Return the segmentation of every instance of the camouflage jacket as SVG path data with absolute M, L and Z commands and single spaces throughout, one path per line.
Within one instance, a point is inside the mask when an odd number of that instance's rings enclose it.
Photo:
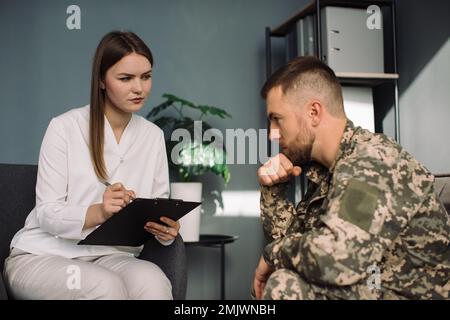
M 424 299 L 449 298 L 450 284 L 450 218 L 434 192 L 434 177 L 429 171 L 396 143 L 385 135 L 375 134 L 354 125 L 348 120 L 335 161 L 329 169 L 317 163 L 308 168 L 303 168 L 308 180 L 307 192 L 296 208 L 285 197 L 285 184 L 261 188 L 261 217 L 265 234 L 270 242 L 264 249 L 264 259 L 276 268 L 286 268 L 296 271 L 307 281 L 314 284 L 335 287 L 366 283 L 373 265 L 380 271 L 381 289 L 368 298 L 401 298 Z

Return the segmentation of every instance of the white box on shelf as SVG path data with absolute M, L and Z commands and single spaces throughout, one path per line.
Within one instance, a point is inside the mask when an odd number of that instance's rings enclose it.
M 374 109 L 373 100 L 372 89 L 368 87 L 356 87 L 344 86 L 342 87 L 344 103 L 344 107 L 347 117 L 357 126 L 359 126 L 372 132 L 375 132 L 375 128 Z
M 328 6 L 321 9 L 322 47 L 322 59 L 336 72 L 361 72 L 384 73 L 384 56 L 383 33 L 382 24 L 380 29 L 369 29 L 367 22 L 370 16 L 365 9 L 336 7 Z

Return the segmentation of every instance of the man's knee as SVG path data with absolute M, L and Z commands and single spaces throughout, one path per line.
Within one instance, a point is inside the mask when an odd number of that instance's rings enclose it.
M 311 286 L 299 276 L 299 274 L 291 270 L 285 269 L 279 269 L 274 272 L 269 278 L 266 284 L 263 294 L 263 299 L 272 300 L 304 300 L 315 299 L 315 295 L 311 288 Z

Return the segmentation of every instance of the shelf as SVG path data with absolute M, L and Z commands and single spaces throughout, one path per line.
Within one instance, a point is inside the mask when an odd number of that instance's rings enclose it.
M 382 83 L 390 82 L 399 79 L 399 74 L 395 73 L 367 73 L 345 72 L 336 72 L 336 75 L 340 82 L 343 84 L 376 86 Z
M 336 75 L 337 77 L 348 78 L 372 79 L 397 79 L 399 78 L 399 74 L 393 73 L 369 73 L 349 72 L 337 72 Z
M 395 129 L 395 140 L 400 143 L 400 117 L 398 87 L 398 82 L 399 76 L 397 67 L 396 4 L 395 0 L 312 0 L 304 8 L 275 28 L 266 27 L 265 31 L 266 49 L 266 75 L 268 79 L 272 73 L 272 68 L 271 37 L 285 38 L 286 56 L 288 60 L 298 55 L 298 47 L 295 51 L 295 45 L 290 43 L 296 40 L 294 37 L 288 37 L 297 28 L 297 22 L 303 18 L 308 17 L 313 17 L 314 33 L 315 55 L 320 59 L 324 59 L 322 55 L 322 37 L 323 33 L 320 9 L 329 6 L 366 9 L 372 5 L 377 5 L 383 9 L 383 16 L 383 23 L 388 23 L 388 17 L 390 21 L 387 30 L 390 30 L 390 36 L 384 35 L 384 46 L 393 52 L 388 56 L 386 67 L 391 73 L 366 73 L 344 72 L 336 72 L 336 76 L 341 84 L 354 86 L 375 88 L 383 84 L 392 84 L 392 95 L 388 95 L 393 101 Z M 384 12 L 390 12 L 386 17 Z M 384 49 L 384 55 L 389 54 Z
M 284 37 L 299 20 L 311 14 L 315 14 L 316 10 L 316 1 L 314 0 L 300 11 L 280 25 L 272 30 L 270 35 L 274 37 Z M 366 8 L 371 5 L 381 5 L 379 6 L 391 5 L 392 1 L 393 0 L 330 0 L 321 0 L 320 3 L 320 7 L 331 6 L 329 5 L 345 7 L 362 8 Z
M 278 37 L 283 37 L 289 32 L 291 27 L 298 21 L 303 18 L 315 12 L 315 2 L 313 2 L 306 7 L 301 11 L 290 18 L 279 26 L 275 28 L 271 31 L 271 36 Z

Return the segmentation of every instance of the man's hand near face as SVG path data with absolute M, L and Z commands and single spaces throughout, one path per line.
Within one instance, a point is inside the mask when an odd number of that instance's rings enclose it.
M 284 154 L 280 153 L 275 156 L 269 159 L 264 165 L 259 168 L 257 172 L 259 183 L 263 186 L 271 186 L 288 181 L 291 175 L 296 176 L 300 176 L 302 169 L 298 166 L 294 166 L 290 160 L 284 155 Z

